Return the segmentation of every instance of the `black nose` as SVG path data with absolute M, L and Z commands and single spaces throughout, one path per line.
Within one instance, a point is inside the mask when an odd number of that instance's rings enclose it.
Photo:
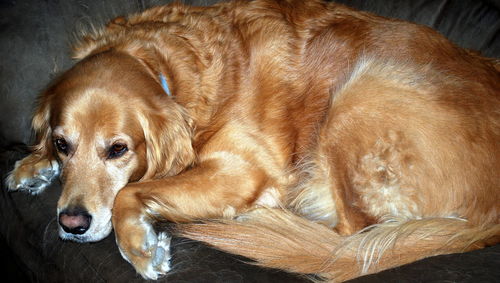
M 71 207 L 73 208 L 68 208 L 64 210 L 59 213 L 59 224 L 65 232 L 73 234 L 83 234 L 87 231 L 90 226 L 92 217 L 84 208 L 80 207 Z

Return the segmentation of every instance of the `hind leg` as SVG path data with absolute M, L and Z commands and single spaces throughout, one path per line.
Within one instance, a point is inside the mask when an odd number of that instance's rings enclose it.
M 332 164 L 332 152 L 329 157 L 321 151 L 326 147 L 320 147 L 303 171 L 299 185 L 292 189 L 290 197 L 289 208 L 297 214 L 302 216 L 310 220 L 334 229 L 341 235 L 349 235 L 369 225 L 375 223 L 373 219 L 364 213 L 358 205 L 359 204 L 358 195 L 353 192 L 348 179 L 344 176 L 342 171 Z

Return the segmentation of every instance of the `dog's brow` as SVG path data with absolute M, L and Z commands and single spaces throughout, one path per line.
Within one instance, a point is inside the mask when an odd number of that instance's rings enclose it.
M 76 144 L 80 136 L 80 134 L 76 131 L 70 131 L 65 128 L 66 127 L 60 126 L 56 126 L 53 131 L 53 137 L 57 136 L 59 137 L 63 137 L 69 142 Z
M 63 128 L 64 127 L 58 126 L 54 128 L 53 133 L 54 135 L 58 135 L 63 136 L 65 135 L 65 132 Z

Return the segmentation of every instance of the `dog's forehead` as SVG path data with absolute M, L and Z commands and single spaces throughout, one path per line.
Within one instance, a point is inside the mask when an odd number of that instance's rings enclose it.
M 115 136 L 124 135 L 133 128 L 134 124 L 133 120 L 134 114 L 133 108 L 127 106 L 128 102 L 118 99 L 109 93 L 109 91 L 104 89 L 89 89 L 81 91 L 78 95 L 72 95 L 55 110 L 58 117 L 54 125 L 54 133 L 63 136 L 73 136 L 74 139 L 85 136 L 89 136 L 101 137 L 105 140 Z

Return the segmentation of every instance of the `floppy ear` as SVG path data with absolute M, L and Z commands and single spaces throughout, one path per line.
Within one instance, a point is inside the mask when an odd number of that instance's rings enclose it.
M 52 139 L 51 141 L 52 130 L 50 126 L 50 117 L 51 113 L 50 104 L 50 97 L 46 91 L 40 96 L 39 101 L 32 119 L 32 127 L 35 133 L 36 137 L 35 144 L 31 148 L 33 154 L 39 156 L 39 160 L 44 158 L 48 158 L 52 153 Z
M 158 178 L 175 175 L 179 173 L 194 162 L 195 158 L 195 153 L 192 145 L 193 129 L 193 122 L 184 108 L 170 99 L 163 99 L 159 109 L 150 110 L 146 113 L 141 113 L 139 119 L 145 136 L 147 153 L 146 153 L 148 169 L 142 180 L 154 178 Z

